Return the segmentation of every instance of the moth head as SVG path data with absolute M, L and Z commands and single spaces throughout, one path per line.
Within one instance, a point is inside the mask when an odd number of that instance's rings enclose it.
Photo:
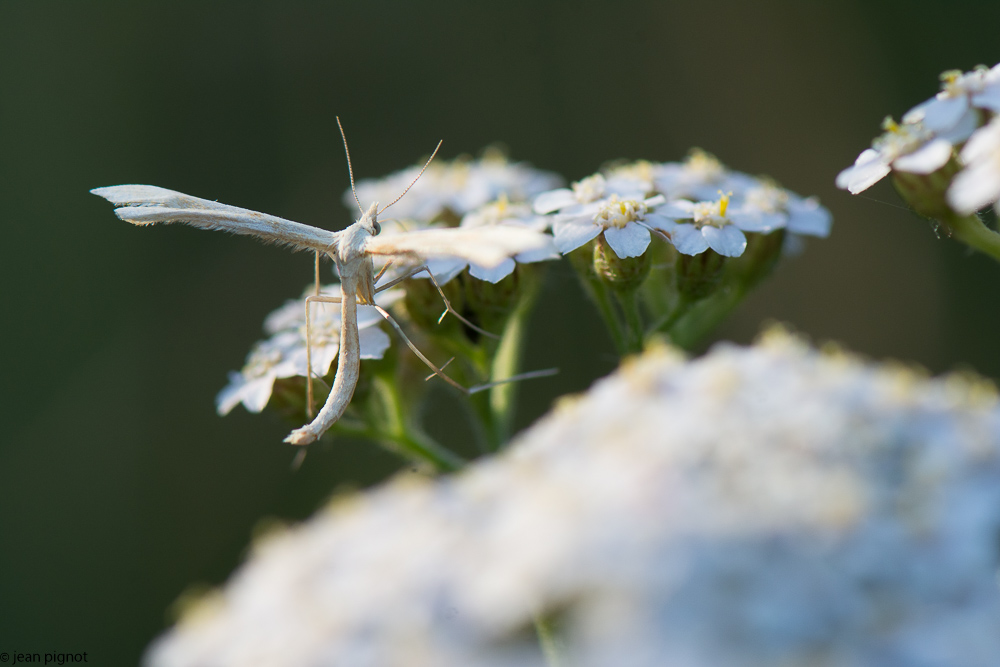
M 380 234 L 381 229 L 380 225 L 377 220 L 378 212 L 378 202 L 373 202 L 367 211 L 362 216 L 359 222 L 372 236 Z

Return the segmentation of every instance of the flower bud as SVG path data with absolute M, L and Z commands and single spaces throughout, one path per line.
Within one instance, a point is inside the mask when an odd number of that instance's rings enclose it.
M 442 314 L 446 309 L 441 297 L 433 283 L 426 278 L 411 278 L 405 282 L 405 290 L 404 305 L 409 316 L 414 325 L 425 332 L 436 335 L 455 335 L 461 331 L 461 322 L 455 317 L 446 317 L 439 322 Z M 463 312 L 463 292 L 460 281 L 453 279 L 440 286 L 455 310 Z
M 706 298 L 716 291 L 720 284 L 727 258 L 710 249 L 696 255 L 678 254 L 675 265 L 677 290 L 681 297 L 689 301 L 696 301 Z
M 943 167 L 929 174 L 923 174 L 892 170 L 892 181 L 901 198 L 918 214 L 925 217 L 945 221 L 952 213 L 947 203 L 945 194 L 953 179 L 961 168 L 953 156 Z
M 617 292 L 630 292 L 636 290 L 645 280 L 649 274 L 651 265 L 648 252 L 635 257 L 620 258 L 608 244 L 602 234 L 595 239 L 593 247 L 593 271 L 600 280 Z
M 523 264 L 519 263 L 511 274 L 495 283 L 474 278 L 466 273 L 462 277 L 465 287 L 464 293 L 466 308 L 471 319 L 487 330 L 497 333 L 501 332 L 507 320 L 518 304 L 522 295 L 534 288 L 539 278 L 541 267 L 535 264 Z

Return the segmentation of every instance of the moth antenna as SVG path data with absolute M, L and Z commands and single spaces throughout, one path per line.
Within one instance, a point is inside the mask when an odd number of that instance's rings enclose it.
M 431 163 L 443 142 L 443 140 L 439 140 L 438 144 L 418 174 L 402 193 L 395 199 L 377 212 L 380 214 L 392 205 L 399 201 L 413 186 Z
M 339 116 L 337 116 L 336 119 L 341 133 L 347 159 L 352 192 L 360 212 L 364 214 L 365 211 L 360 202 L 356 191 L 352 165 L 347 141 Z

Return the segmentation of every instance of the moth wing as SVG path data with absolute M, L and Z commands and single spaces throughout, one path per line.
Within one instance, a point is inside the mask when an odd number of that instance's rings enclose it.
M 338 236 L 336 233 L 262 213 L 188 195 L 163 188 L 147 185 L 121 185 L 94 189 L 90 192 L 106 199 L 116 206 L 115 214 L 122 220 L 141 226 L 159 223 L 183 223 L 204 229 L 225 231 L 237 234 L 254 236 L 264 241 L 290 246 L 298 250 L 308 249 L 329 252 L 335 249 Z
M 499 225 L 489 227 L 432 229 L 367 237 L 364 250 L 373 255 L 389 256 L 414 262 L 430 259 L 457 257 L 487 268 L 494 268 L 509 257 L 528 251 L 543 251 L 549 248 L 556 255 L 552 237 L 526 228 Z

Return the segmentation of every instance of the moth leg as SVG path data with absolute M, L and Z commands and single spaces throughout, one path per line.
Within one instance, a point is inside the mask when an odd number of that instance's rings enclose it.
M 306 340 L 307 382 L 306 411 L 310 422 L 314 417 L 314 401 L 312 380 L 313 376 L 311 360 L 311 325 L 310 304 L 314 302 L 323 303 L 339 303 L 342 301 L 341 297 L 336 297 L 319 294 L 318 271 L 318 252 L 317 255 L 317 294 L 305 298 L 305 304 Z
M 390 259 L 379 271 L 373 280 L 373 284 L 377 284 L 378 282 L 384 275 L 393 263 Z M 384 287 L 381 289 L 385 289 Z
M 442 371 L 443 367 L 437 367 L 409 340 L 399 325 L 385 309 L 378 305 L 374 306 L 385 319 L 390 323 L 414 354 L 433 371 L 432 377 L 436 375 L 466 395 L 472 395 L 491 388 L 498 385 L 530 379 L 552 376 L 559 372 L 559 368 L 554 368 L 528 372 L 515 375 L 511 377 L 477 385 L 467 389 Z M 453 359 L 443 365 L 448 365 Z
M 378 311 L 390 324 L 396 331 L 414 354 L 438 376 L 463 393 L 468 394 L 469 390 L 450 377 L 428 359 L 409 339 L 395 320 L 385 309 L 377 305 L 373 305 Z
M 320 273 L 320 253 L 317 249 L 315 252 L 314 277 L 315 276 L 315 288 L 314 296 L 320 296 L 321 292 Z
M 422 272 L 426 272 L 431 282 L 441 297 L 445 304 L 446 308 L 439 319 L 438 324 L 442 321 L 445 315 L 450 312 L 464 324 L 470 328 L 487 337 L 499 340 L 500 336 L 485 330 L 474 324 L 455 310 L 446 296 L 441 287 L 426 264 L 425 264 L 410 271 L 405 275 L 376 288 L 375 292 L 377 293 L 395 285 Z M 381 277 L 383 272 L 379 272 Z

